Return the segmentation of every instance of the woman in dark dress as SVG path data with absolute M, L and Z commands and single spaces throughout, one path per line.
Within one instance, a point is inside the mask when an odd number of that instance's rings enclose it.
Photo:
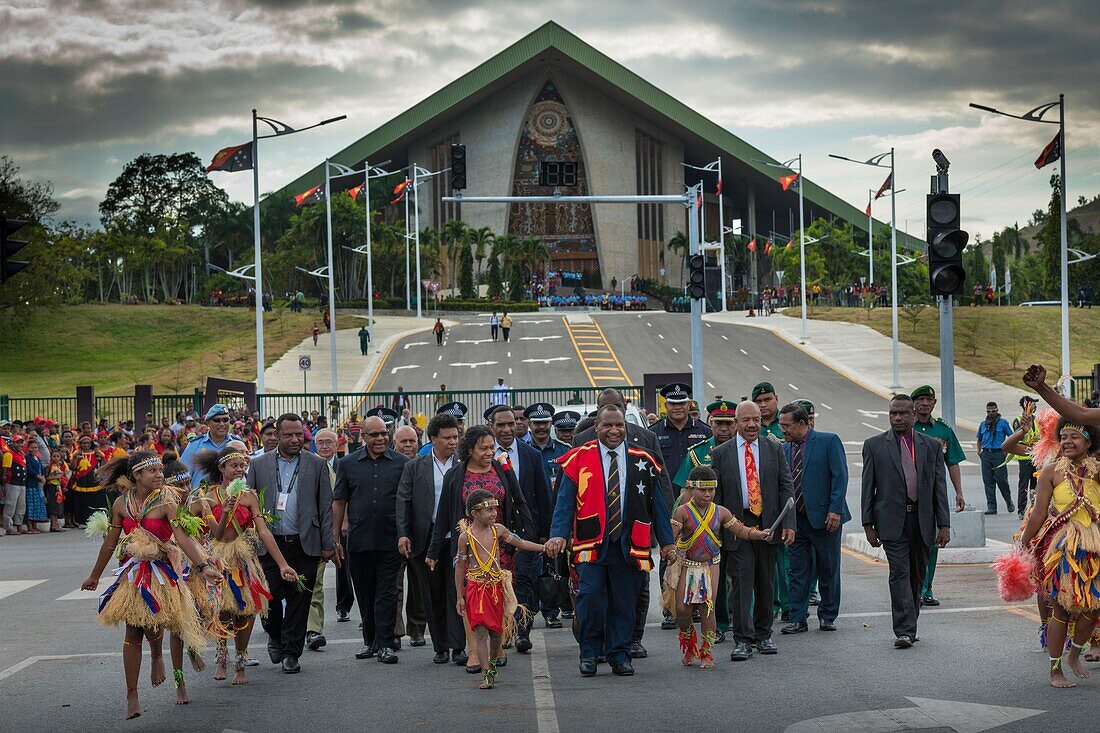
M 458 447 L 458 460 L 444 478 L 426 562 L 432 567 L 438 562 L 447 562 L 449 567 L 457 551 L 458 524 L 465 514 L 466 499 L 474 490 L 488 490 L 499 502 L 497 522 L 507 527 L 511 533 L 527 538 L 537 537 L 533 520 L 513 471 L 495 459 L 496 445 L 494 437 L 488 427 L 480 425 L 467 428 Z M 459 648 L 455 643 L 465 635 L 467 648 L 474 652 L 473 632 L 457 614 L 457 592 L 453 583 L 447 583 L 448 629 L 452 648 Z M 466 664 L 467 673 L 476 674 L 481 672 L 480 660 L 471 657 L 455 661 Z M 501 565 L 506 569 L 512 569 L 513 552 L 510 547 L 508 553 L 501 552 Z

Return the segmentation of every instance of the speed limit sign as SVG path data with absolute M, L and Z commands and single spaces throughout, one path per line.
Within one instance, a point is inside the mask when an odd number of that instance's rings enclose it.
M 307 355 L 300 357 L 298 362 L 300 370 L 305 371 L 310 370 L 311 366 L 311 357 Z

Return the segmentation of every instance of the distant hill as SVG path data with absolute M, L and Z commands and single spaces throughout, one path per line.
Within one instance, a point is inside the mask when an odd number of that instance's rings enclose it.
M 1094 198 L 1086 204 L 1078 206 L 1067 211 L 1067 220 L 1076 219 L 1082 231 L 1088 233 L 1094 233 L 1100 231 L 1100 196 Z M 1042 227 L 1037 225 L 1021 228 L 1020 233 L 1022 239 L 1033 245 L 1036 243 L 1036 237 Z

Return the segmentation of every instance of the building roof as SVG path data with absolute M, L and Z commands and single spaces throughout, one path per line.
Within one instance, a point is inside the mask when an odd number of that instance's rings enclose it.
M 520 78 L 547 52 L 555 50 L 575 65 L 604 81 L 617 92 L 615 96 L 645 107 L 655 116 L 663 119 L 663 126 L 699 138 L 736 159 L 741 164 L 774 181 L 777 177 L 777 170 L 757 161 L 779 162 L 626 68 L 553 21 L 549 21 L 473 69 L 332 156 L 332 162 L 358 167 L 365 160 L 412 140 L 443 117 L 455 116 Z M 808 205 L 817 205 L 863 230 L 867 218 L 864 212 L 806 178 L 804 195 Z M 323 179 L 322 162 L 280 190 L 296 193 L 307 189 Z M 922 250 L 926 248 L 922 242 L 899 231 L 899 244 Z

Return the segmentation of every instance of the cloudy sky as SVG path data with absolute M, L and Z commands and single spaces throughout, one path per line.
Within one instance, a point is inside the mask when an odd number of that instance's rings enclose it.
M 777 159 L 803 153 L 807 176 L 862 208 L 880 172 L 827 158 L 829 152 L 864 158 L 895 145 L 898 155 L 898 225 L 921 231 L 932 147 L 941 147 L 952 160 L 952 189 L 962 193 L 966 228 L 986 236 L 1046 205 L 1051 166 L 1039 172 L 1031 164 L 1057 128 L 989 116 L 967 107 L 969 100 L 1020 113 L 1066 92 L 1069 199 L 1100 194 L 1100 55 L 1097 51 L 1100 5 L 1094 0 L 990 0 L 895 2 L 876 0 L 699 0 L 684 4 L 658 0 L 560 0 L 556 2 L 427 0 L 172 0 L 0 0 L 0 152 L 12 156 L 28 178 L 52 181 L 62 205 L 59 217 L 95 222 L 99 199 L 127 161 L 142 153 L 193 151 L 207 161 L 219 147 L 248 140 L 251 108 L 298 126 L 343 113 L 349 120 L 261 147 L 261 188 L 268 191 L 288 182 L 326 155 L 339 150 L 550 19 Z M 251 200 L 250 175 L 218 173 L 216 179 L 236 199 Z

